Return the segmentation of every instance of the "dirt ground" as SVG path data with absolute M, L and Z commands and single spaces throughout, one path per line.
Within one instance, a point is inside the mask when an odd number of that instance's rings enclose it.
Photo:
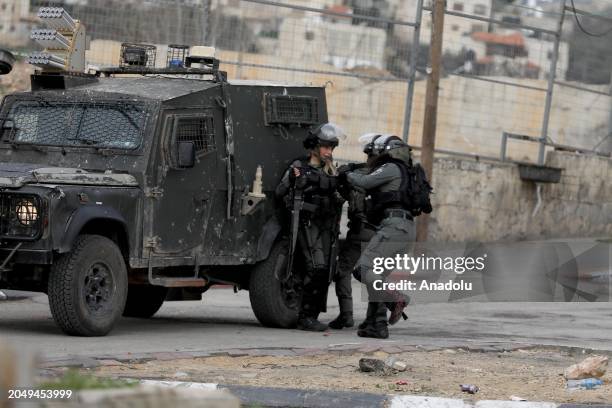
M 608 372 L 604 378 L 604 385 L 596 390 L 567 391 L 562 373 L 566 367 L 584 359 L 588 355 L 557 349 L 532 349 L 498 353 L 469 352 L 461 349 L 448 349 L 437 351 L 420 351 L 408 352 L 392 355 L 408 363 L 408 370 L 385 376 L 359 372 L 358 367 L 359 358 L 365 357 L 386 358 L 388 354 L 380 352 L 369 355 L 359 353 L 348 355 L 327 354 L 323 355 L 287 357 L 223 356 L 187 360 L 157 361 L 135 364 L 121 364 L 101 367 L 93 371 L 96 375 L 118 377 L 158 379 L 274 387 L 282 387 L 422 395 L 480 400 L 488 399 L 509 400 L 513 395 L 532 401 L 543 401 L 589 403 L 612 402 L 612 372 Z M 475 384 L 481 389 L 476 395 L 469 395 L 460 391 L 459 384 Z M 404 380 L 406 385 L 397 385 Z

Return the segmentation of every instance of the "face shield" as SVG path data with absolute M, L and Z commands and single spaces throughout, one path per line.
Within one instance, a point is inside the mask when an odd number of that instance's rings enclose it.
M 373 149 L 376 154 L 381 154 L 386 151 L 391 149 L 405 145 L 398 136 L 391 134 L 383 134 L 373 142 Z
M 358 140 L 359 143 L 362 147 L 362 151 L 367 154 L 370 155 L 374 154 L 374 141 L 383 135 L 379 133 L 372 132 L 370 133 L 366 133 L 360 136 Z
M 342 128 L 335 124 L 331 123 L 325 123 L 313 132 L 317 138 L 320 145 L 326 146 L 330 146 L 334 147 L 338 145 L 341 140 L 345 140 L 347 137 Z

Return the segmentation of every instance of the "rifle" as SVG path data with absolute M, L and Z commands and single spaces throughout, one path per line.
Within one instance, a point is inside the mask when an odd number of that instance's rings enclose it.
M 332 234 L 331 239 L 332 238 L 330 249 L 330 261 L 328 279 L 328 283 L 325 289 L 324 294 L 321 299 L 322 304 L 320 306 L 322 312 L 327 312 L 326 308 L 327 304 L 327 299 L 330 285 L 337 273 L 338 257 L 339 253 L 339 249 L 338 245 L 339 241 L 340 223 L 342 211 L 342 206 L 340 205 L 333 220 L 331 234 Z
M 298 189 L 294 180 L 292 188 L 291 200 L 292 204 L 290 226 L 290 243 L 288 257 L 287 266 L 284 278 L 280 281 L 284 283 L 288 281 L 291 277 L 295 251 L 298 237 L 300 220 L 300 213 L 303 207 L 304 202 L 303 195 L 303 191 L 300 187 Z M 293 169 L 289 170 L 293 172 Z

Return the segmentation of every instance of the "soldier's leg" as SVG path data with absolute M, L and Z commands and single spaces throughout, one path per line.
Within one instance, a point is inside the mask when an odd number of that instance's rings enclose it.
M 326 329 L 328 326 L 318 322 L 317 318 L 320 312 L 322 291 L 324 293 L 328 283 L 328 271 L 321 266 L 322 261 L 319 229 L 313 223 L 309 226 L 301 229 L 300 234 L 300 248 L 304 256 L 306 261 L 304 278 L 302 288 L 302 300 L 299 312 L 298 321 L 298 328 L 303 330 L 316 331 L 321 331 Z
M 374 261 L 376 258 L 393 257 L 397 254 L 408 251 L 409 247 L 410 236 L 408 233 L 409 226 L 403 225 L 402 221 L 406 221 L 400 219 L 399 227 L 395 222 L 388 223 L 385 219 L 374 236 L 367 244 L 357 264 L 362 283 L 366 285 L 369 301 L 368 314 L 365 322 L 360 325 L 359 335 L 365 337 L 385 338 L 388 337 L 387 323 L 387 309 L 385 301 L 391 301 L 389 294 L 382 292 L 376 290 L 374 283 L 378 280 L 385 280 L 391 271 L 386 270 L 381 274 L 374 273 Z
M 388 333 L 387 312 L 387 308 L 385 304 L 381 302 L 368 302 L 368 310 L 366 320 L 360 325 L 357 333 L 359 337 L 380 338 L 386 339 L 389 335 Z
M 338 263 L 338 271 L 335 280 L 335 291 L 338 299 L 340 312 L 337 318 L 328 323 L 330 327 L 336 329 L 341 329 L 344 327 L 352 327 L 354 324 L 353 316 L 352 281 L 352 277 L 351 273 L 354 266 L 359 257 L 361 249 L 361 242 L 356 239 L 356 237 L 349 232 L 346 239 L 341 245 Z
M 383 221 L 381 225 L 388 237 L 390 244 L 385 246 L 385 250 L 388 250 L 387 256 L 395 256 L 395 254 L 412 253 L 412 244 L 416 238 L 416 232 L 415 225 L 413 221 L 400 218 L 388 218 Z M 407 318 L 403 311 L 409 302 L 409 297 L 398 291 L 392 291 L 388 293 L 386 305 L 390 312 L 388 323 L 392 325 L 398 322 L 401 317 Z

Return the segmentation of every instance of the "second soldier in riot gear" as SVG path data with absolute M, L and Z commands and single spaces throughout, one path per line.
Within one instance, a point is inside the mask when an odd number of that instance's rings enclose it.
M 283 197 L 293 216 L 290 234 L 290 259 L 292 259 L 294 249 L 303 259 L 302 293 L 297 325 L 298 329 L 313 331 L 324 331 L 328 326 L 318 321 L 318 316 L 324 307 L 331 276 L 334 272 L 338 231 L 342 200 L 337 191 L 337 171 L 332 161 L 332 151 L 345 136 L 342 130 L 334 124 L 326 123 L 310 131 L 304 142 L 304 147 L 310 152 L 307 158 L 295 160 L 286 172 L 276 190 L 277 197 Z
M 416 235 L 413 217 L 423 212 L 432 212 L 428 194 L 432 192 L 419 165 L 413 167 L 409 146 L 393 135 L 367 134 L 360 138 L 368 158 L 369 172 L 365 174 L 354 172 L 347 173 L 346 178 L 351 185 L 365 189 L 370 197 L 370 207 L 368 213 L 368 220 L 377 226 L 377 231 L 364 249 L 355 268 L 355 276 L 365 285 L 368 292 L 368 307 L 366 319 L 359 327 L 358 335 L 362 337 L 388 338 L 388 324 L 394 324 L 403 314 L 403 309 L 407 304 L 397 293 L 385 294 L 377 293 L 373 286 L 374 281 L 385 277 L 373 273 L 374 258 L 393 256 L 399 252 L 407 250 L 409 243 L 415 240 Z M 381 296 L 394 296 L 391 302 L 388 298 L 383 300 Z M 387 318 L 387 309 L 391 310 L 391 317 Z
M 340 312 L 338 316 L 328 324 L 332 329 L 341 329 L 347 327 L 353 327 L 354 323 L 353 315 L 352 282 L 352 271 L 361 254 L 362 246 L 368 242 L 374 234 L 372 227 L 367 221 L 366 212 L 366 191 L 361 188 L 352 186 L 346 182 L 346 173 L 353 171 L 363 174 L 367 174 L 368 170 L 366 163 L 350 163 L 342 166 L 338 169 L 339 175 L 339 192 L 348 203 L 348 229 L 345 240 L 340 244 L 337 273 L 334 278 L 335 290 L 338 300 Z

